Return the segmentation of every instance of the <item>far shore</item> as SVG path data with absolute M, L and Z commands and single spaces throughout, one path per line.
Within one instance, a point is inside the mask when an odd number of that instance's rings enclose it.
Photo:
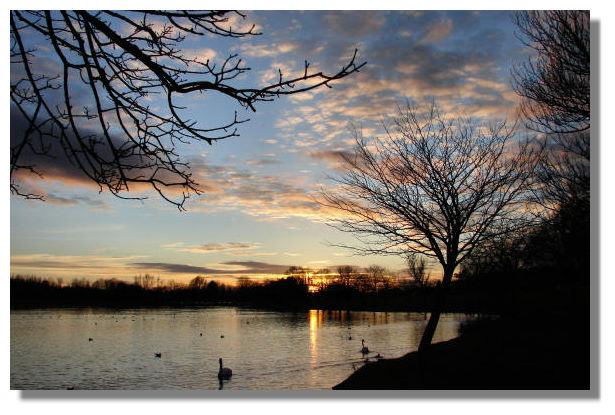
M 144 288 L 134 284 L 117 283 L 101 288 L 89 286 L 56 286 L 43 279 L 11 278 L 10 306 L 12 310 L 25 309 L 58 308 L 110 308 L 114 309 L 188 307 L 238 307 L 282 311 L 304 311 L 312 309 L 357 311 L 416 312 L 428 313 L 433 310 L 437 288 L 433 285 L 396 287 L 370 292 L 359 290 L 351 286 L 330 286 L 321 291 L 309 292 L 306 286 L 296 279 L 289 278 L 263 284 L 234 287 L 209 284 L 202 288 L 181 287 L 172 289 Z M 542 275 L 540 279 L 531 274 L 524 278 L 497 280 L 489 284 L 468 282 L 455 282 L 446 295 L 443 312 L 490 314 L 504 314 L 516 311 L 520 304 L 535 304 L 557 295 L 565 298 L 576 295 L 577 285 L 563 286 L 556 295 L 547 277 Z

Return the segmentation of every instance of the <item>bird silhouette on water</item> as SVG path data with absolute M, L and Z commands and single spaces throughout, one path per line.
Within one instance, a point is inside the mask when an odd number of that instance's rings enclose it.
M 161 352 L 157 352 L 153 355 L 157 358 L 161 358 L 162 354 Z
M 231 378 L 232 374 L 232 369 L 223 367 L 223 362 L 222 358 L 219 358 L 219 367 L 218 378 L 221 380 L 227 380 Z
M 369 350 L 367 346 L 365 346 L 365 341 L 366 340 L 362 339 L 362 346 L 361 353 L 364 354 L 368 354 L 369 352 Z

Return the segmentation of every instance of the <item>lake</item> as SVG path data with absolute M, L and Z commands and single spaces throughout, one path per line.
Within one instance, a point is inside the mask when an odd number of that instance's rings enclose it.
M 312 310 L 305 312 L 275 312 L 231 307 L 111 310 L 107 309 L 44 309 L 11 311 L 11 389 L 109 389 L 132 390 L 169 389 L 231 389 L 267 390 L 328 389 L 343 380 L 364 363 L 365 357 L 360 353 L 362 338 L 371 351 L 366 357 L 373 360 L 378 353 L 385 358 L 398 357 L 416 349 L 429 315 L 425 313 L 393 312 L 361 312 Z M 460 323 L 472 317 L 464 314 L 443 314 L 433 341 L 452 339 L 458 335 Z M 233 370 L 232 379 L 220 385 L 217 377 L 219 357 Z

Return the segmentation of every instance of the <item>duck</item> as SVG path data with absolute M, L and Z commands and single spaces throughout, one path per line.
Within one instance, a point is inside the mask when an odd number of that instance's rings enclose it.
M 89 337 L 91 338 L 88 338 L 88 341 L 91 342 L 93 341 L 93 338 Z
M 161 352 L 157 352 L 153 355 L 157 358 L 161 358 L 162 354 Z
M 218 377 L 220 380 L 225 379 L 230 379 L 232 375 L 232 369 L 223 367 L 223 362 L 222 358 L 219 358 L 219 368 Z
M 369 352 L 369 351 L 368 347 L 365 346 L 365 342 L 363 338 L 362 341 L 362 346 L 361 353 L 364 354 L 368 354 Z

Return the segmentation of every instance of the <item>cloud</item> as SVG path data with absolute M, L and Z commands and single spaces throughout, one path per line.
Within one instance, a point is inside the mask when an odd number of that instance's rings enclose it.
M 102 190 L 94 180 L 89 177 L 119 177 L 120 173 L 116 165 L 108 164 L 103 167 L 98 161 L 86 158 L 83 151 L 79 150 L 82 145 L 96 147 L 96 155 L 102 160 L 113 160 L 112 149 L 105 138 L 86 127 L 80 129 L 81 141 L 68 129 L 65 139 L 61 141 L 57 133 L 50 129 L 48 122 L 42 129 L 45 134 L 40 144 L 37 136 L 31 138 L 30 144 L 24 146 L 18 161 L 19 166 L 30 166 L 43 176 L 35 174 L 27 168 L 17 169 L 12 178 L 21 188 L 21 192 L 28 192 L 43 196 L 53 204 L 68 206 L 81 202 L 93 207 L 104 208 L 108 206 L 93 198 L 82 196 L 64 196 L 57 194 L 48 194 L 44 186 L 54 181 L 66 186 L 88 189 L 98 193 Z M 153 157 L 135 149 L 120 156 L 119 161 L 123 166 L 123 174 L 130 179 L 142 180 L 153 175 L 158 179 L 170 183 L 180 181 L 176 175 L 165 170 L 158 170 L 154 168 L 155 161 Z M 19 147 L 24 139 L 24 133 L 29 125 L 15 106 L 11 105 L 10 118 L 10 144 L 12 149 Z M 132 182 L 128 185 L 131 192 L 145 192 L 153 189 L 146 183 Z M 125 147 L 126 140 L 118 135 L 110 134 L 111 142 L 116 149 Z M 163 187 L 167 195 L 181 194 L 181 187 Z M 66 153 L 65 146 L 75 148 L 74 154 L 69 157 Z
M 440 42 L 449 36 L 452 31 L 453 27 L 453 20 L 449 18 L 445 18 L 438 21 L 434 24 L 429 27 L 426 32 L 422 39 L 423 42 L 432 43 L 436 43 Z
M 248 165 L 258 167 L 276 165 L 283 163 L 281 161 L 277 159 L 275 154 L 269 154 L 267 155 L 263 155 L 263 157 L 255 159 L 249 159 L 244 162 Z
M 278 134 L 268 136 L 265 144 L 276 144 L 276 157 L 270 157 L 256 154 L 242 161 L 243 165 L 218 165 L 205 163 L 200 159 L 191 161 L 193 176 L 205 191 L 203 197 L 193 197 L 187 208 L 207 212 L 218 210 L 237 210 L 253 216 L 267 219 L 298 217 L 321 221 L 337 213 L 319 206 L 314 197 L 319 188 L 314 172 L 297 174 L 309 171 L 299 164 L 297 170 L 285 168 L 288 160 L 312 163 L 322 161 L 332 168 L 337 168 L 343 154 L 347 154 L 353 144 L 349 122 L 361 123 L 366 135 L 378 133 L 377 125 L 382 117 L 394 113 L 397 105 L 407 97 L 417 101 L 434 97 L 443 109 L 458 114 L 462 111 L 480 117 L 501 117 L 516 106 L 516 98 L 504 76 L 506 60 L 501 57 L 503 46 L 509 39 L 502 35 L 501 23 L 490 14 L 479 23 L 475 14 L 458 12 L 442 13 L 427 12 L 409 13 L 377 12 L 331 12 L 300 14 L 294 26 L 304 26 L 302 31 L 288 31 L 277 13 L 254 13 L 249 17 L 258 19 L 266 15 L 268 21 L 275 21 L 278 37 L 269 42 L 242 41 L 238 49 L 247 56 L 266 56 L 256 69 L 263 82 L 277 76 L 276 68 L 280 67 L 289 75 L 294 68 L 289 57 L 309 51 L 324 50 L 316 56 L 315 68 L 344 60 L 348 51 L 360 43 L 360 56 L 369 62 L 361 72 L 336 82 L 332 89 L 324 88 L 315 93 L 296 95 L 286 101 L 289 105 L 279 113 L 275 123 Z M 91 183 L 66 160 L 42 160 L 40 165 L 46 169 L 46 177 L 57 178 L 65 183 L 83 185 Z M 68 206 L 77 202 L 75 198 L 54 192 L 54 203 Z M 245 21 L 234 15 L 231 22 L 234 26 Z M 258 167 L 279 166 L 267 169 L 268 174 L 260 174 Z M 191 50 L 195 55 L 199 51 L 210 52 L 205 48 Z M 301 72 L 302 59 L 296 62 Z M 273 55 L 285 55 L 276 60 Z
M 159 262 L 143 262 L 144 256 L 116 256 L 82 255 L 27 254 L 27 255 L 11 255 L 11 274 L 19 273 L 32 275 L 51 276 L 85 277 L 90 279 L 104 277 L 115 277 L 129 279 L 139 272 L 156 273 L 181 274 L 187 276 L 193 276 L 197 274 L 227 276 L 235 276 L 282 275 L 291 265 L 286 265 L 255 261 L 228 261 L 209 266 L 181 263 Z
M 360 36 L 368 34 L 372 34 L 382 28 L 386 21 L 384 13 L 376 11 L 331 11 L 326 13 L 323 17 L 326 27 L 332 31 L 337 32 L 345 36 L 352 37 Z
M 284 265 L 253 261 L 228 261 L 221 263 L 225 268 L 217 268 L 174 263 L 158 262 L 136 262 L 129 264 L 131 267 L 144 270 L 153 270 L 162 272 L 182 274 L 197 274 L 220 275 L 232 276 L 243 275 L 282 275 L 291 265 Z
M 182 49 L 182 55 L 189 59 L 194 59 L 199 62 L 204 63 L 209 60 L 213 60 L 218 54 L 216 50 L 206 47 L 201 47 L 203 48 Z
M 397 107 L 407 99 L 418 102 L 434 98 L 442 109 L 452 115 L 468 115 L 485 119 L 514 117 L 518 99 L 508 83 L 507 68 L 510 57 L 502 54 L 510 41 L 498 26 L 493 14 L 481 21 L 473 13 L 428 13 L 419 15 L 399 13 L 374 14 L 378 18 L 385 15 L 387 21 L 378 29 L 373 29 L 353 38 L 362 44 L 361 57 L 369 62 L 361 72 L 336 83 L 333 89 L 319 92 L 317 97 L 310 96 L 303 100 L 291 100 L 295 104 L 283 113 L 276 125 L 280 132 L 276 139 L 288 146 L 288 151 L 307 155 L 313 159 L 320 157 L 335 168 L 337 163 L 335 151 L 348 151 L 353 144 L 352 133 L 348 123 L 360 124 L 367 135 L 378 133 L 381 119 L 395 114 Z M 349 43 L 341 43 L 338 35 L 332 43 L 338 42 L 338 46 L 329 45 L 327 49 L 343 50 Z M 335 23 L 337 14 L 323 18 L 330 23 Z M 399 35 L 400 31 L 412 36 L 404 37 Z M 327 23 L 326 30 L 335 30 Z M 458 30 L 451 36 L 455 27 L 464 28 Z M 358 17 L 371 16 L 368 12 Z M 506 18 L 505 14 L 497 18 Z
M 90 255 L 55 255 L 43 253 L 39 254 L 11 255 L 11 273 L 33 274 L 47 276 L 100 277 L 129 277 L 134 273 L 126 268 L 127 263 L 145 258 L 142 256 L 112 256 Z
M 279 219 L 293 217 L 300 217 L 320 221 L 325 220 L 336 213 L 318 203 L 314 198 L 320 186 L 304 181 L 303 176 L 286 177 L 282 175 L 259 174 L 253 171 L 242 170 L 229 166 L 215 176 L 208 176 L 209 184 L 215 191 L 206 193 L 195 202 L 190 204 L 189 209 L 210 212 L 214 210 L 236 210 L 255 217 L 270 219 Z
M 105 201 L 99 198 L 93 198 L 86 196 L 60 196 L 56 194 L 52 193 L 45 194 L 45 201 L 52 204 L 56 205 L 65 206 L 74 206 L 79 204 L 83 204 L 96 209 L 109 209 L 110 207 Z
M 298 43 L 289 41 L 282 41 L 284 42 L 262 43 L 257 44 L 253 43 L 248 43 L 242 44 L 240 48 L 241 54 L 249 57 L 260 58 L 269 58 L 274 57 L 292 52 L 298 50 Z
M 338 169 L 343 167 L 345 158 L 352 156 L 352 152 L 345 150 L 324 150 L 320 151 L 315 151 L 308 153 L 308 156 L 314 159 L 323 161 L 327 163 L 331 168 Z
M 182 242 L 175 242 L 177 243 L 167 244 L 162 246 L 163 248 L 172 249 L 181 252 L 206 254 L 215 253 L 228 253 L 235 254 L 240 253 L 244 254 L 247 250 L 253 250 L 258 248 L 262 245 L 259 244 L 244 242 L 208 243 L 206 244 L 185 246 Z

